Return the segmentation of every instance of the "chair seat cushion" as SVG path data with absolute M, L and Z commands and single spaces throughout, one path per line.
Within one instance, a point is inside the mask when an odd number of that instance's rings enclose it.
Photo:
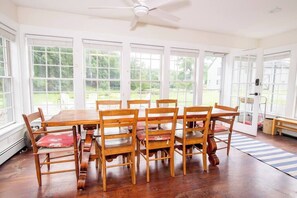
M 145 122 L 138 122 L 137 125 L 137 130 L 145 130 L 146 124 L 145 126 Z M 148 128 L 153 129 L 155 129 L 159 126 L 156 124 L 152 124 L 148 126 L 150 127 Z
M 145 123 L 146 122 L 137 122 L 137 126 L 136 130 L 138 131 L 139 130 L 145 130 L 145 126 L 146 128 Z M 149 129 L 155 129 L 159 126 L 156 124 L 151 124 L 150 126 L 149 124 Z M 128 128 L 131 130 L 131 127 Z
M 61 133 L 57 134 L 52 134 L 46 135 L 39 139 L 36 143 L 36 145 L 39 147 L 52 148 L 62 148 L 69 147 L 73 146 L 73 133 Z M 78 141 L 80 138 L 79 133 L 77 136 Z
M 112 148 L 128 146 L 132 145 L 132 139 L 130 138 L 122 138 L 120 139 L 105 139 L 105 147 L 108 149 Z M 96 138 L 97 143 L 100 148 L 102 147 L 101 142 L 101 137 L 97 137 L 99 138 Z
M 201 132 L 197 131 L 193 132 L 189 132 L 186 134 L 186 138 L 188 139 L 195 138 L 202 138 L 203 136 L 203 134 Z M 183 131 L 177 131 L 175 135 L 176 137 L 182 139 L 183 137 Z
M 229 130 L 228 127 L 225 126 L 221 124 L 215 124 L 215 126 L 214 133 L 228 131 Z
M 155 141 L 160 140 L 158 141 L 170 140 L 171 137 L 170 134 L 166 135 L 168 134 L 164 135 L 166 134 L 162 135 L 150 135 L 149 137 L 149 141 Z M 140 130 L 142 131 L 137 131 L 137 138 L 140 140 L 145 140 L 146 136 L 146 134 L 144 130 Z

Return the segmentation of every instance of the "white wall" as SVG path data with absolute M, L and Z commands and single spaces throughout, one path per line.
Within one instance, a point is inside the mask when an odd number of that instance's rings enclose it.
M 9 0 L 0 0 L 0 15 L 1 15 L 5 16 L 11 20 L 16 21 L 17 21 L 17 9 L 15 5 Z
M 259 47 L 264 48 L 271 48 L 275 47 L 284 46 L 288 45 L 297 44 L 297 29 L 295 30 L 290 31 L 280 34 L 276 35 L 261 39 L 259 42 Z

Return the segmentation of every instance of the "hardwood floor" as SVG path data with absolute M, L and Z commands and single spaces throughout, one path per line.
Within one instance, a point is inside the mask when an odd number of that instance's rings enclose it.
M 201 156 L 195 156 L 187 161 L 187 175 L 183 177 L 182 168 L 182 158 L 178 155 L 175 156 L 175 178 L 170 177 L 169 167 L 167 163 L 157 162 L 150 163 L 151 171 L 151 183 L 146 183 L 145 161 L 142 158 L 140 169 L 137 173 L 137 184 L 132 186 L 129 171 L 126 167 L 119 167 L 107 170 L 107 192 L 103 194 L 102 187 L 102 181 L 98 178 L 98 174 L 94 162 L 90 162 L 86 188 L 84 191 L 76 191 L 76 180 L 74 172 L 43 176 L 43 185 L 39 189 L 36 177 L 33 156 L 31 151 L 24 152 L 16 155 L 0 167 L 0 197 L 98 197 L 174 197 L 182 198 L 183 197 L 267 197 L 297 197 L 297 180 L 275 169 L 236 149 L 232 148 L 229 157 L 226 156 L 226 150 L 221 150 L 217 152 L 220 159 L 220 164 L 216 167 L 209 165 L 208 173 L 203 172 L 202 167 L 202 160 Z M 260 132 L 256 139 L 260 140 L 293 153 L 297 154 L 297 139 L 281 136 L 270 136 Z

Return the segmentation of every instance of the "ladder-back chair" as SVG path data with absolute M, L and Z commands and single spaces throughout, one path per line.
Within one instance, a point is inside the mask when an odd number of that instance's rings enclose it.
M 39 129 L 33 130 L 33 125 L 40 121 L 43 122 L 44 120 L 44 115 L 41 108 L 38 108 L 38 112 L 33 113 L 28 115 L 22 114 L 23 118 L 32 143 L 33 153 L 35 159 L 36 173 L 39 186 L 43 185 L 42 184 L 42 175 L 46 175 L 50 174 L 67 172 L 71 171 L 75 171 L 77 179 L 79 175 L 79 160 L 81 156 L 81 152 L 80 137 L 75 126 L 71 128 L 67 129 L 53 130 L 48 130 L 49 127 L 40 127 Z M 74 162 L 75 169 L 69 169 L 57 170 L 51 171 L 51 165 L 54 164 L 67 163 L 68 162 Z M 43 136 L 36 142 L 36 138 L 39 134 Z M 43 165 L 47 165 L 47 171 L 43 170 Z M 41 160 L 42 157 L 45 160 Z
M 175 129 L 175 125 L 177 118 L 178 108 L 153 108 L 145 110 L 146 119 L 145 124 L 145 131 L 137 131 L 137 165 L 139 168 L 140 160 L 140 155 L 143 156 L 146 161 L 146 165 L 147 181 L 148 183 L 150 180 L 149 167 L 149 162 L 159 160 L 169 159 L 170 163 L 170 172 L 172 177 L 176 176 L 175 175 L 174 170 L 174 145 Z M 166 153 L 166 155 L 160 157 L 156 156 L 155 158 L 150 158 L 153 154 L 159 151 L 160 150 Z M 156 125 L 160 127 L 154 128 L 149 128 L 150 125 Z M 145 147 L 145 149 L 140 150 L 141 146 Z
M 129 165 L 131 172 L 132 183 L 136 185 L 135 166 L 135 153 L 136 131 L 136 127 L 138 116 L 138 109 L 122 109 L 120 110 L 111 110 L 99 111 L 100 123 L 100 137 L 96 138 L 96 149 L 98 154 L 99 160 L 99 166 L 101 170 L 102 177 L 103 183 L 103 191 L 106 191 L 106 169 L 118 166 L 124 166 Z M 119 164 L 115 164 L 107 165 L 107 162 L 111 161 L 118 156 L 123 156 L 124 154 L 128 160 Z
M 212 107 L 192 106 L 194 107 L 184 107 L 183 126 L 183 131 L 177 131 L 175 138 L 176 142 L 180 144 L 176 146 L 176 152 L 182 155 L 183 163 L 183 174 L 186 175 L 186 161 L 187 157 L 190 157 L 196 154 L 202 154 L 203 162 L 203 170 L 207 172 L 207 161 L 206 157 L 207 153 L 207 141 L 209 129 L 210 119 L 211 117 Z M 202 125 L 198 125 L 197 122 L 202 122 Z
M 231 143 L 231 139 L 233 130 L 233 126 L 235 119 L 236 116 L 220 116 L 222 117 L 213 118 L 212 121 L 211 132 L 215 133 L 214 134 L 214 137 L 217 143 L 223 142 L 224 143 L 228 146 L 218 147 L 218 150 L 227 148 L 227 155 L 229 155 Z M 220 105 L 219 106 L 216 102 L 214 108 L 225 110 L 228 111 L 238 111 L 238 106 L 234 107 L 236 108 Z M 221 134 L 223 133 L 227 133 L 228 135 L 228 139 L 222 139 L 215 135 L 217 134 Z

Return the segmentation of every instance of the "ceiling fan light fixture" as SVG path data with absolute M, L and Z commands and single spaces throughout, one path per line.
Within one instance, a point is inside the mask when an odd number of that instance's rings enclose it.
M 134 12 L 136 16 L 141 17 L 147 15 L 149 11 L 149 8 L 143 5 L 138 5 L 140 6 L 135 6 L 134 8 Z

